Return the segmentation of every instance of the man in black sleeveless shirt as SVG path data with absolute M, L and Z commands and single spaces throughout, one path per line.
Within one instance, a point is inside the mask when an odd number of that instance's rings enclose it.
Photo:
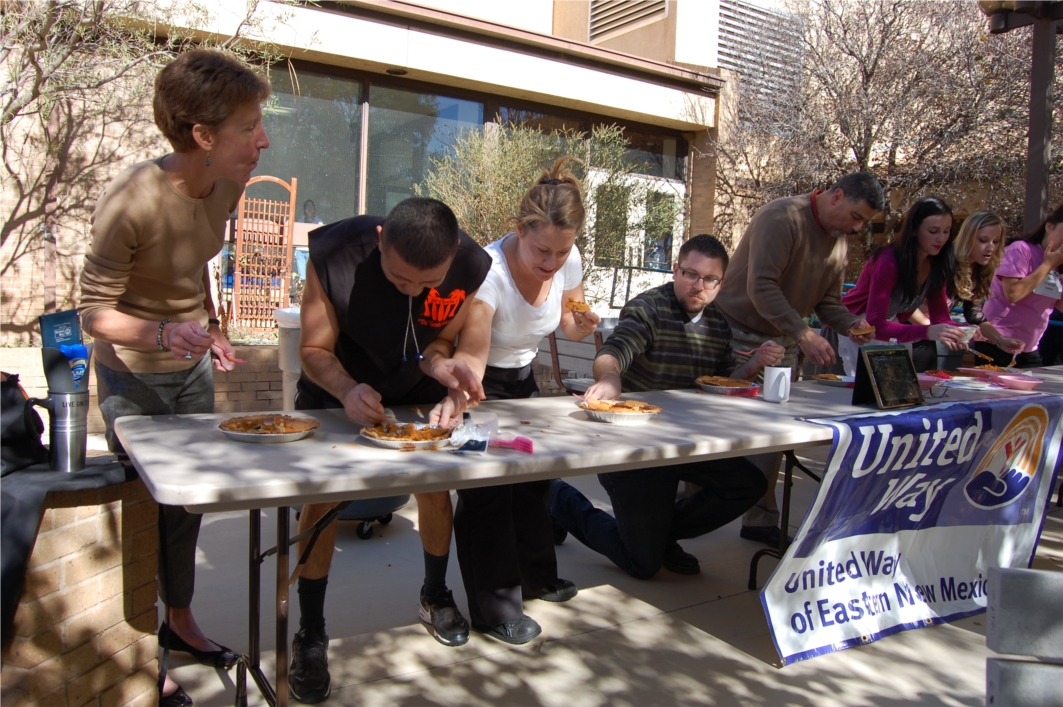
M 412 197 L 398 204 L 386 219 L 363 215 L 316 229 L 309 235 L 310 259 L 301 311 L 300 355 L 302 367 L 296 403 L 298 409 L 343 408 L 350 419 L 361 424 L 378 424 L 385 420 L 386 405 L 431 405 L 448 398 L 450 411 L 485 397 L 478 377 L 452 346 L 471 308 L 465 307 L 490 271 L 491 257 L 459 228 L 453 212 L 440 201 Z M 329 568 L 335 541 L 334 523 L 320 536 L 299 580 L 300 628 L 293 641 L 289 686 L 296 700 L 307 703 L 324 701 L 330 690 L 323 608 Z M 416 495 L 426 571 L 419 613 L 441 643 L 457 646 L 467 642 L 470 627 L 456 606 L 445 581 L 453 518 L 449 491 Z M 306 504 L 299 519 L 299 533 L 309 528 L 335 504 Z

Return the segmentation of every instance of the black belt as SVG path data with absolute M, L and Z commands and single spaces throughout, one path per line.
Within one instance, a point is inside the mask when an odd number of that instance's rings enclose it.
M 532 376 L 532 366 L 530 363 L 520 368 L 503 368 L 487 365 L 484 378 L 503 383 L 511 383 L 520 381 Z

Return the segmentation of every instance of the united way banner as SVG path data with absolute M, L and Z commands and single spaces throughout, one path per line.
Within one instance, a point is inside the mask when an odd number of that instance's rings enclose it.
M 946 622 L 985 610 L 989 567 L 1029 567 L 1060 463 L 1060 446 L 1063 435 L 1063 397 L 1037 395 L 946 405 L 894 413 L 879 413 L 815 422 L 833 427 L 834 439 L 819 492 L 790 548 L 763 589 L 761 597 L 778 652 L 786 664 L 879 639 L 896 632 Z

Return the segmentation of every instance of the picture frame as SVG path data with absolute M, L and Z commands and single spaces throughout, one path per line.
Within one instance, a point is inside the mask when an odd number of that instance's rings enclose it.
M 881 409 L 894 409 L 924 405 L 925 401 L 920 386 L 910 351 L 904 346 L 898 345 L 861 346 L 858 359 L 852 401 L 852 405 L 874 405 Z

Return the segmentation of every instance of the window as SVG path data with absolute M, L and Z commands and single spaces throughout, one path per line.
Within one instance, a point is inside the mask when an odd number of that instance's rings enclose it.
M 430 159 L 444 154 L 462 130 L 483 130 L 483 103 L 374 85 L 369 91 L 369 145 L 367 179 L 367 213 L 384 216 L 401 200 L 414 195 L 414 187 L 422 181 L 431 169 Z
M 676 138 L 629 129 L 625 129 L 624 134 L 629 143 L 627 155 L 635 163 L 637 172 L 642 174 L 673 179 L 683 179 L 684 159 L 677 159 L 678 140 Z
M 263 153 L 254 175 L 272 175 L 287 182 L 298 177 L 296 220 L 332 222 L 357 215 L 361 133 L 362 87 L 359 81 L 305 71 L 273 70 L 270 75 L 274 93 L 264 110 L 263 123 L 271 144 Z M 250 196 L 260 198 L 288 198 L 280 187 L 257 183 L 247 190 Z M 313 216 L 305 205 L 308 200 L 313 202 Z
M 545 134 L 551 134 L 555 132 L 574 131 L 582 131 L 582 124 L 579 119 L 548 114 L 540 112 L 529 110 L 506 107 L 501 107 L 498 112 L 502 123 L 534 128 Z
M 673 242 L 673 233 L 677 212 L 676 197 L 670 194 L 652 191 L 647 197 L 647 207 L 643 261 L 643 268 L 664 271 L 670 271 Z
M 594 263 L 600 267 L 622 267 L 627 263 L 626 253 L 630 188 L 620 185 L 606 184 L 597 187 L 595 191 L 594 246 Z

